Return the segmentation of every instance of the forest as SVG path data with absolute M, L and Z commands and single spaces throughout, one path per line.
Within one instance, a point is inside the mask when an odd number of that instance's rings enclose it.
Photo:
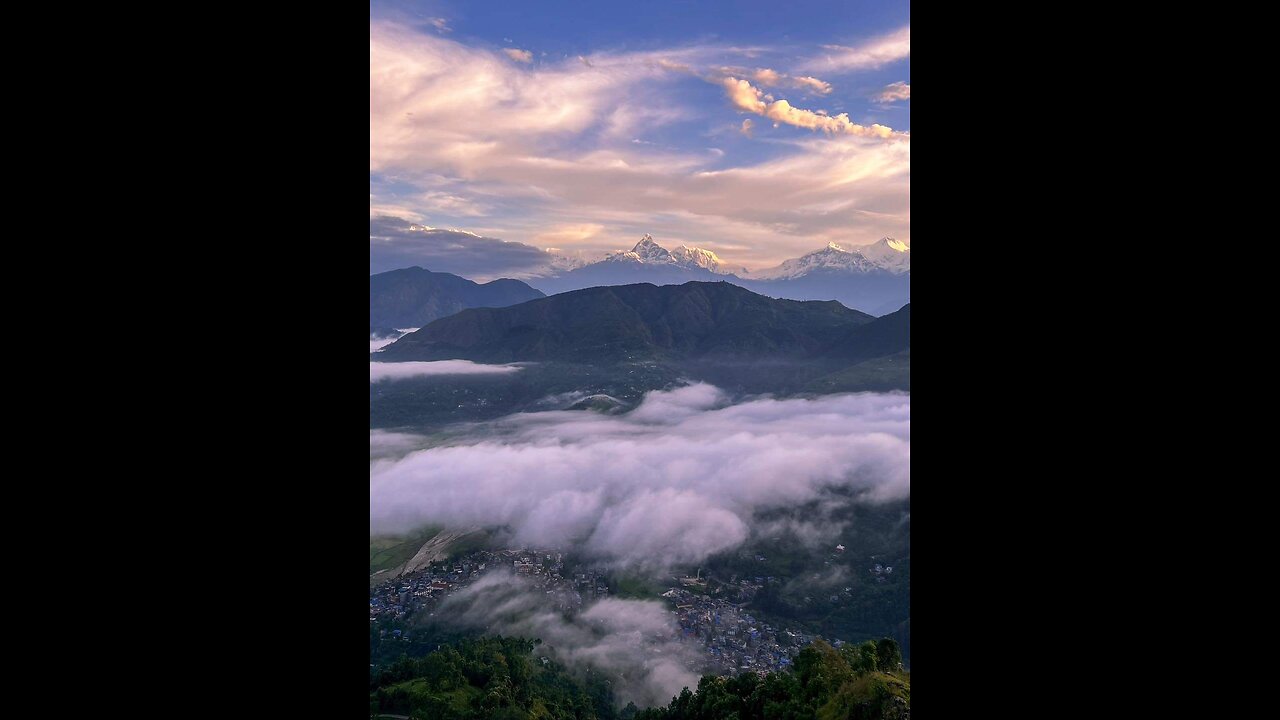
M 819 639 L 798 653 L 790 670 L 763 676 L 747 672 L 734 677 L 703 676 L 695 689 L 684 688 L 667 706 L 641 709 L 629 702 L 620 709 L 609 678 L 589 668 L 576 673 L 539 652 L 540 639 L 486 637 L 460 640 L 419 658 L 404 656 L 388 666 L 371 672 L 370 718 L 394 714 L 420 720 L 467 720 L 485 718 L 516 720 L 792 720 L 815 718 L 819 720 L 910 720 L 910 672 L 903 667 L 900 648 L 892 638 L 845 645 L 837 649 Z

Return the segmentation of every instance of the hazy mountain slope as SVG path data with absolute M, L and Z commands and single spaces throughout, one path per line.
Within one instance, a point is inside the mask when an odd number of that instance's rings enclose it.
M 910 301 L 910 273 L 896 274 L 881 270 L 855 274 L 821 269 L 799 277 L 770 280 L 733 279 L 732 281 L 754 292 L 771 297 L 801 300 L 835 300 L 847 306 L 875 315 L 899 308 Z
M 417 266 L 370 275 L 370 328 L 421 327 L 434 320 L 474 307 L 502 307 L 544 297 L 543 293 L 517 280 L 502 279 L 483 284 L 479 284 L 452 274 L 431 272 Z
M 886 356 L 910 349 L 910 303 L 900 310 L 876 319 L 872 322 L 852 329 L 821 353 L 822 357 L 836 358 L 853 362 L 861 362 L 872 358 Z

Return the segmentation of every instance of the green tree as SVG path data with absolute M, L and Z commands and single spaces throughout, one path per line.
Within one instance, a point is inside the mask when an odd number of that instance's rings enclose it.
M 902 661 L 902 655 L 901 650 L 897 642 L 890 638 L 882 638 L 876 645 L 877 668 L 882 672 L 895 672 L 901 669 Z

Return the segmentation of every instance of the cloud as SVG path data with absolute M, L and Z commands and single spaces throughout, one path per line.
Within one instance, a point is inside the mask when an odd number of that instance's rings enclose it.
M 674 640 L 680 629 L 673 616 L 660 602 L 606 598 L 584 606 L 581 612 L 566 614 L 559 609 L 573 600 L 563 596 L 552 597 L 528 580 L 504 571 L 491 571 L 470 586 L 449 596 L 436 612 L 453 627 L 460 626 L 500 634 L 542 639 L 543 643 L 538 649 L 577 672 L 604 672 L 611 680 L 617 703 L 635 702 L 640 707 L 666 704 L 685 687 L 696 688 L 700 674 L 689 668 L 701 668 L 705 660 L 691 647 Z
M 833 89 L 831 84 L 814 77 L 804 76 L 794 76 L 768 68 L 758 68 L 751 70 L 742 67 L 722 66 L 705 79 L 713 83 L 719 83 L 723 77 L 744 77 L 749 78 L 760 86 L 768 88 L 787 88 L 798 89 L 814 94 L 825 95 L 830 93 Z
M 885 86 L 881 92 L 877 94 L 874 98 L 877 102 L 884 103 L 890 103 L 901 100 L 910 100 L 910 85 L 902 81 L 898 81 Z
M 371 331 L 370 344 L 370 353 L 379 351 L 384 347 L 394 342 L 402 336 L 408 333 L 414 332 L 421 328 L 405 328 L 403 329 L 394 329 L 396 332 L 387 336 L 375 336 Z
M 549 251 L 555 251 L 560 248 L 544 246 L 555 246 L 563 244 L 576 244 L 597 236 L 604 230 L 604 226 L 597 223 L 576 223 L 572 224 L 561 224 L 553 226 L 535 236 L 532 240 Z
M 785 76 L 778 73 L 771 69 L 766 68 L 757 70 L 752 77 L 759 83 L 767 87 L 777 87 Z
M 370 273 L 377 273 L 416 265 L 435 272 L 449 272 L 479 281 L 522 274 L 544 266 L 548 257 L 536 247 L 482 236 L 459 230 L 449 230 L 420 225 L 403 218 L 391 216 L 377 216 L 370 219 Z
M 762 98 L 763 93 L 745 80 L 729 77 L 723 79 L 721 83 L 735 107 L 772 119 L 776 122 L 809 129 L 820 130 L 830 134 L 846 134 L 864 137 L 872 137 L 889 140 L 909 140 L 909 134 L 894 131 L 889 127 L 877 124 L 865 126 L 851 122 L 845 112 L 831 117 L 823 111 L 812 111 L 791 106 L 784 98 L 767 104 Z
M 556 197 L 572 207 L 551 210 L 542 218 L 518 218 L 491 232 L 498 237 L 530 237 L 543 231 L 549 222 L 601 224 L 606 229 L 575 247 L 584 259 L 631 247 L 645 232 L 664 239 L 665 247 L 682 243 L 714 250 L 735 267 L 764 268 L 818 249 L 831 242 L 858 246 L 888 235 L 905 241 L 910 239 L 910 143 L 835 135 L 784 141 L 789 151 L 778 157 L 751 165 L 677 171 L 668 166 L 638 163 L 627 167 L 595 167 L 585 164 L 511 168 L 514 175 L 530 184 L 554 188 Z
M 733 147 L 699 139 L 695 149 L 632 143 L 632 139 L 654 140 L 656 129 L 684 124 L 689 137 L 699 136 L 698 122 L 727 133 L 741 132 L 740 121 L 725 122 L 727 110 L 694 104 L 710 98 L 700 79 L 718 64 L 757 49 L 704 45 L 591 55 L 589 66 L 575 57 L 532 65 L 514 63 L 498 50 L 470 47 L 434 33 L 417 33 L 378 21 L 370 26 L 370 128 L 371 214 L 393 214 L 429 226 L 464 228 L 486 238 L 520 241 L 493 247 L 491 263 L 462 237 L 460 248 L 446 248 L 439 237 L 397 238 L 396 242 L 371 247 L 371 272 L 416 264 L 477 279 L 534 277 L 547 260 L 512 246 L 543 246 L 535 237 L 562 225 L 595 224 L 604 228 L 591 238 L 552 244 L 587 258 L 629 247 L 646 232 L 717 251 L 735 266 L 766 268 L 834 242 L 859 245 L 887 235 L 909 240 L 909 143 L 885 143 L 881 138 L 842 134 L 817 139 L 776 137 L 780 142 L 758 145 L 746 163 Z M 708 143 L 725 148 L 724 158 L 702 150 Z M 676 69 L 687 64 L 695 76 Z M 459 264 L 432 266 L 455 258 Z
M 430 191 L 419 196 L 418 203 L 424 210 L 451 216 L 478 217 L 483 216 L 488 213 L 488 208 L 472 199 L 439 191 Z
M 649 232 L 669 247 L 683 243 L 713 250 L 735 267 L 765 268 L 833 243 L 860 245 L 888 235 L 906 241 L 910 239 L 910 143 L 838 135 L 785 141 L 790 151 L 776 158 L 751 165 L 679 172 L 661 166 L 595 167 L 580 165 L 562 170 L 523 167 L 515 170 L 524 181 L 556 188 L 556 196 L 573 207 L 563 210 L 551 210 L 541 218 L 521 217 L 487 232 L 497 237 L 531 237 L 545 230 L 548 223 L 603 225 L 604 230 L 577 246 L 561 245 L 565 252 L 590 260 L 612 251 L 629 249 L 640 236 Z M 522 278 L 515 270 L 505 270 L 502 275 Z
M 415 223 L 422 220 L 422 216 L 420 212 L 400 205 L 377 203 L 376 204 L 371 196 L 369 211 L 371 219 L 383 216 L 390 218 L 394 218 L 406 221 L 410 223 Z
M 807 88 L 816 93 L 824 95 L 829 94 L 832 90 L 832 86 L 828 83 L 813 77 L 802 76 L 793 78 L 793 81 L 799 86 L 803 88 Z
M 370 383 L 392 380 L 397 380 L 415 377 L 446 376 L 488 374 L 505 374 L 520 370 L 521 366 L 511 365 L 483 365 L 464 360 L 447 360 L 443 361 L 419 362 L 398 362 L 394 363 L 370 362 Z
M 380 430 L 370 430 L 370 458 L 393 457 L 402 456 L 408 452 L 423 446 L 423 437 L 418 435 Z
M 434 17 L 436 18 L 430 18 L 429 22 L 433 26 L 440 32 L 445 33 L 451 32 L 452 28 L 448 27 L 446 18 Z
M 761 92 L 745 80 L 728 77 L 722 80 L 721 84 L 725 89 L 731 102 L 738 108 L 763 115 L 767 105 L 761 100 Z
M 675 62 L 665 58 L 659 58 L 656 62 L 659 67 L 676 72 L 691 73 L 692 69 L 688 64 Z
M 842 537 L 847 526 L 846 522 L 833 520 L 827 516 L 831 507 L 820 507 L 816 513 L 806 508 L 806 513 L 797 517 L 786 517 L 759 522 L 753 525 L 752 534 L 755 539 L 771 539 L 785 536 L 792 537 L 806 547 L 813 548 L 835 549 L 833 539 Z
M 511 48 L 506 48 L 502 51 L 509 57 L 515 61 L 528 64 L 532 62 L 533 57 L 531 51 Z
M 672 76 L 655 62 L 683 63 L 707 49 L 668 50 L 661 53 L 599 54 L 532 69 L 532 52 L 505 47 L 501 54 L 432 35 L 416 33 L 395 24 L 375 22 L 370 25 L 370 171 L 398 172 L 403 180 L 422 170 L 473 182 L 476 172 L 493 160 L 517 161 L 555 150 L 568 135 L 588 130 L 622 108 L 661 108 L 661 89 L 646 87 L 645 82 Z
M 411 452 L 395 459 L 370 459 L 370 526 L 378 532 L 397 532 L 422 524 L 506 526 L 516 542 L 537 546 L 577 548 L 597 560 L 655 572 L 677 565 L 693 563 L 745 542 L 757 512 L 809 503 L 846 502 L 850 493 L 860 493 L 865 502 L 905 498 L 910 492 L 909 396 L 900 394 L 854 394 L 805 399 L 756 399 L 735 404 L 715 386 L 698 384 L 649 394 L 635 411 L 614 417 L 579 410 L 519 414 L 474 427 L 447 445 Z
M 739 131 L 744 135 L 749 138 L 753 136 L 753 132 L 752 132 L 754 124 L 752 120 L 748 118 L 743 120 Z
M 892 32 L 872 39 L 854 47 L 835 45 L 823 46 L 828 52 L 821 56 L 812 58 L 802 63 L 799 69 L 807 71 L 844 72 L 874 69 L 910 57 L 910 26 L 906 26 Z

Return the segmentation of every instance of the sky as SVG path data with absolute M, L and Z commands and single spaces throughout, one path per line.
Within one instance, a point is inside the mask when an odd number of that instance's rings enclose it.
M 472 276 L 486 276 L 542 261 L 537 248 L 590 261 L 632 246 L 646 232 L 668 249 L 683 245 L 710 249 L 731 266 L 759 270 L 835 243 L 856 247 L 890 236 L 910 243 L 910 41 L 909 2 L 647 2 L 643 3 L 490 1 L 485 3 L 373 0 L 370 15 L 370 186 L 371 254 L 431 269 L 432 250 L 444 242 L 477 258 Z M 410 224 L 437 229 L 432 235 L 408 231 Z

